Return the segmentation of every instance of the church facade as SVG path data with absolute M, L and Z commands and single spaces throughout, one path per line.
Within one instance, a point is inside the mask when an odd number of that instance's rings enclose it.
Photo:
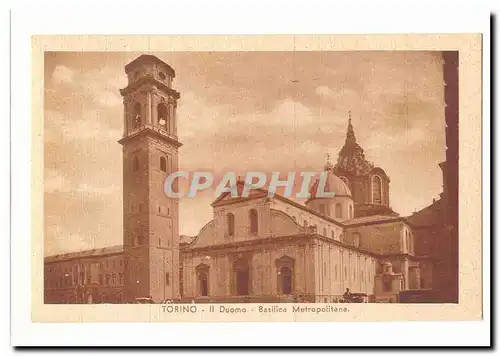
M 332 198 L 316 197 L 317 181 L 311 185 L 309 198 L 304 205 L 279 195 L 269 197 L 265 189 L 253 189 L 247 198 L 223 194 L 212 203 L 213 217 L 194 237 L 179 236 L 179 208 L 177 199 L 167 197 L 163 190 L 163 182 L 168 175 L 178 169 L 178 152 L 182 145 L 177 135 L 177 104 L 180 94 L 171 87 L 176 74 L 170 66 L 154 56 L 142 55 L 127 65 L 128 86 L 121 90 L 124 106 L 124 133 L 119 142 L 123 148 L 123 244 L 119 246 L 45 257 L 44 303 L 128 303 L 142 297 L 151 297 L 154 301 L 216 302 L 336 302 L 348 288 L 351 293 L 362 293 L 376 301 L 396 301 L 400 291 L 433 287 L 433 258 L 419 250 L 418 235 L 410 219 L 398 215 L 390 206 L 390 180 L 383 169 L 366 160 L 363 149 L 357 143 L 350 115 L 344 144 L 334 166 L 328 159 L 323 169 L 327 174 L 326 191 L 335 193 Z M 240 193 L 244 183 L 237 182 Z

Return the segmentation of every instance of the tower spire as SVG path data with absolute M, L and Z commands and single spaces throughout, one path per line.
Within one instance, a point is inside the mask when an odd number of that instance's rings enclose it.
M 324 167 L 324 171 L 332 171 L 334 167 L 333 166 L 330 160 L 330 153 L 327 153 L 326 156 L 326 162 Z
M 351 110 L 349 110 L 348 113 L 348 124 L 346 136 L 346 145 L 352 144 L 356 144 L 356 140 L 352 123 Z

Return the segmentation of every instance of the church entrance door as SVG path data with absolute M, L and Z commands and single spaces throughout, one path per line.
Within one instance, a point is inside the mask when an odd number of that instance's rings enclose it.
M 241 296 L 250 294 L 249 286 L 250 284 L 250 274 L 248 262 L 244 259 L 240 258 L 234 264 L 235 288 L 236 294 Z

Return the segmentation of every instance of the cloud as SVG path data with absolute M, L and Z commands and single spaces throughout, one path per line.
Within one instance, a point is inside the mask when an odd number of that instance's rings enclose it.
M 97 96 L 99 103 L 104 106 L 116 107 L 117 106 L 121 107 L 122 103 L 123 103 L 122 99 L 117 93 L 113 92 L 99 92 Z
M 44 192 L 70 192 L 73 188 L 71 184 L 65 176 L 60 172 L 56 170 L 48 168 L 45 168 L 44 177 Z
M 121 191 L 121 185 L 99 186 L 95 186 L 88 184 L 84 183 L 80 183 L 76 188 L 75 191 L 86 194 L 93 195 L 100 195 L 115 194 Z
M 72 83 L 74 78 L 75 72 L 71 69 L 67 67 L 62 65 L 58 65 L 53 70 L 51 79 L 52 83 L 59 85 L 62 84 Z
M 327 86 L 318 86 L 315 91 L 318 95 L 326 97 L 333 97 L 335 93 L 334 91 Z

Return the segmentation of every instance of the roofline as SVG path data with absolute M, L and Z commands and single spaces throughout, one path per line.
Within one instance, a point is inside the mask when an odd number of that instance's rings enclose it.
M 78 259 L 82 259 L 99 257 L 123 254 L 124 250 L 123 249 L 123 245 L 113 245 L 115 246 L 104 247 L 104 249 L 121 248 L 121 251 L 110 251 L 99 253 L 92 254 L 81 256 L 69 256 L 66 258 L 61 256 L 69 254 L 83 253 L 89 251 L 96 250 L 100 249 L 94 249 L 86 250 L 71 252 L 64 254 L 59 254 L 47 256 L 44 257 L 44 263 L 52 263 L 64 261 L 68 261 Z M 53 259 L 59 257 L 59 259 Z
M 223 193 L 218 197 L 211 203 L 211 206 L 220 206 L 228 204 L 250 200 L 259 197 L 263 197 L 261 196 L 254 196 L 242 197 L 234 198 L 232 199 L 237 199 L 239 200 L 229 201 L 226 203 L 219 204 L 220 201 L 229 194 L 231 194 L 232 193 L 227 191 Z M 251 190 L 255 190 L 266 194 L 266 197 L 268 192 L 268 191 L 264 189 L 260 188 L 251 188 Z M 236 183 L 236 186 L 241 185 L 245 186 L 246 182 L 238 180 Z
M 413 225 L 407 221 L 408 220 L 404 217 L 399 216 L 394 218 L 381 221 L 375 221 L 359 223 L 349 224 L 344 223 L 337 221 L 311 209 L 304 205 L 298 203 L 294 201 L 275 193 L 271 198 L 275 198 L 316 216 L 326 221 L 334 224 L 342 228 L 346 228 L 364 225 L 372 225 L 388 223 L 402 221 L 413 227 Z M 246 198 L 237 199 L 233 200 L 223 204 L 217 205 L 217 201 L 222 199 L 221 197 L 231 193 L 230 192 L 226 192 L 213 203 L 212 202 L 212 206 L 219 206 L 240 203 L 262 198 L 266 197 L 268 195 L 260 195 L 250 196 Z M 260 189 L 263 192 L 267 192 L 266 190 Z
M 146 124 L 141 128 L 137 131 L 129 135 L 123 137 L 117 141 L 119 143 L 123 145 L 124 143 L 138 138 L 142 136 L 150 136 L 148 135 L 159 137 L 166 140 L 178 149 L 184 145 L 175 139 L 176 136 L 171 137 L 164 134 L 159 131 L 152 125 Z
M 217 245 L 209 245 L 198 247 L 187 248 L 181 249 L 182 253 L 195 252 L 210 250 L 212 251 L 235 247 L 239 248 L 262 244 L 281 242 L 297 241 L 304 240 L 309 242 L 316 239 L 335 244 L 343 248 L 347 248 L 351 250 L 378 258 L 384 257 L 382 255 L 347 244 L 321 235 L 317 234 L 298 233 L 300 234 L 276 236 L 256 239 L 251 240 L 230 242 Z
M 346 228 L 361 226 L 370 225 L 374 225 L 388 223 L 397 222 L 401 221 L 402 222 L 408 223 L 404 217 L 394 217 L 394 218 L 383 220 L 377 220 L 365 222 L 361 222 L 349 224 L 344 223 Z M 409 224 L 408 224 L 408 225 L 412 226 Z
M 325 200 L 334 198 L 332 197 L 322 197 L 312 196 L 306 200 L 306 204 L 314 200 L 319 200 L 323 199 Z M 352 195 L 340 194 L 333 193 L 335 194 L 334 196 L 335 198 L 340 197 L 351 198 L 352 200 Z
M 119 90 L 121 95 L 124 96 L 128 95 L 132 91 L 136 90 L 136 89 L 141 87 L 141 85 L 146 84 L 152 84 L 158 86 L 165 91 L 170 94 L 176 99 L 180 99 L 180 93 L 160 81 L 149 75 L 147 75 L 132 83 L 131 83 L 124 88 Z
M 153 55 L 145 54 L 143 54 L 133 60 L 125 66 L 125 70 L 126 74 L 127 74 L 143 63 L 148 63 L 155 62 L 159 64 L 164 67 L 168 71 L 170 76 L 175 79 L 175 70 L 168 64 L 157 57 Z
M 346 226 L 342 223 L 330 218 L 315 211 L 305 206 L 278 194 L 274 194 L 274 198 L 278 198 L 278 199 L 290 204 L 305 211 L 323 219 L 327 221 L 335 224 L 340 227 L 344 227 Z
M 260 194 L 256 194 L 252 196 L 240 198 L 232 198 L 235 200 L 230 200 L 226 202 L 222 202 L 222 199 L 219 199 L 219 198 L 212 203 L 211 204 L 212 207 L 216 207 L 236 204 L 249 201 L 252 200 L 261 198 L 265 198 L 267 197 L 267 193 L 262 193 Z M 224 197 L 228 194 L 230 194 L 230 192 L 226 192 L 222 198 Z

